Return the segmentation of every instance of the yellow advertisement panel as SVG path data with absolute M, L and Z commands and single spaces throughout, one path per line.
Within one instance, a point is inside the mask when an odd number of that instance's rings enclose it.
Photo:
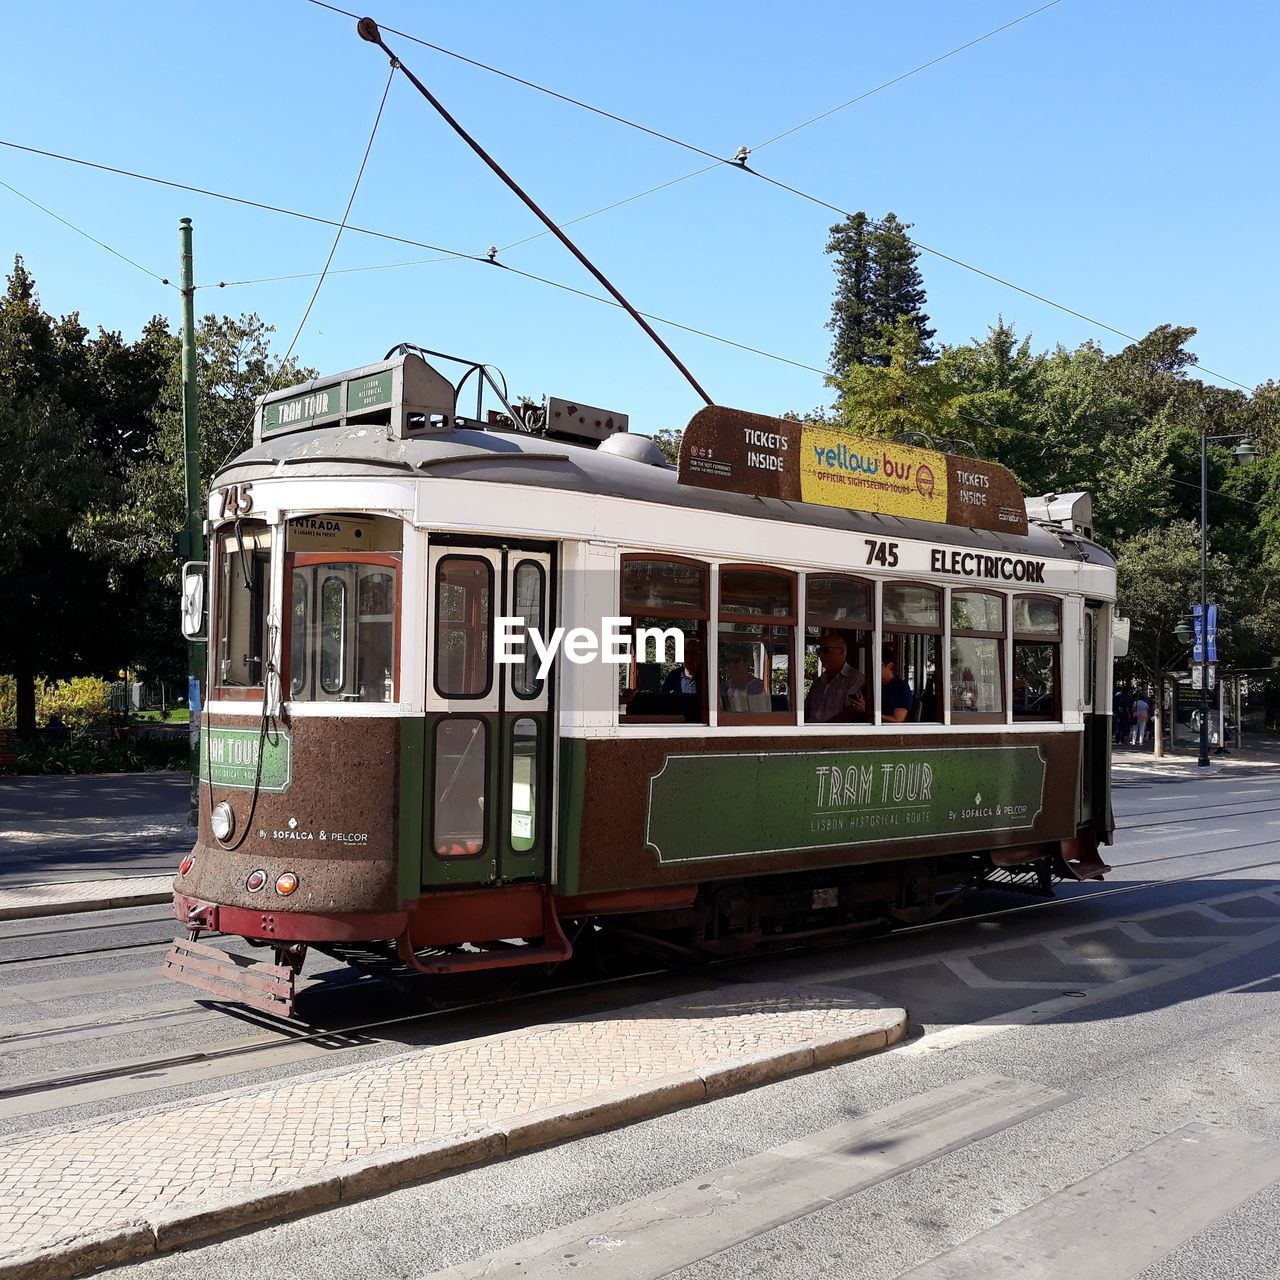
M 921 520 L 946 522 L 948 510 L 948 477 L 945 457 L 937 453 L 888 441 L 860 437 L 816 427 L 802 427 L 799 463 L 802 501 Z

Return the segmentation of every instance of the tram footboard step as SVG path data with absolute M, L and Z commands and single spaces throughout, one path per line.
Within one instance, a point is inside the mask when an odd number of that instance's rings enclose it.
M 177 938 L 163 960 L 162 970 L 171 978 L 222 998 L 270 1013 L 291 1017 L 294 1010 L 294 971 L 289 966 L 266 963 L 230 953 L 201 942 Z

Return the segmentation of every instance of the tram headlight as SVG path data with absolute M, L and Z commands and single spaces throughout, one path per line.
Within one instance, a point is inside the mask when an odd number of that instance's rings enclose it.
M 211 829 L 214 836 L 219 842 L 225 842 L 230 838 L 235 828 L 235 819 L 233 811 L 228 801 L 221 801 L 213 809 L 211 815 Z

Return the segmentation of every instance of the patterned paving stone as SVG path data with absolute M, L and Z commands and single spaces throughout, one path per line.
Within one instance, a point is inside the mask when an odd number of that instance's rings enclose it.
M 258 1188 L 402 1147 L 478 1132 L 552 1106 L 585 1101 L 621 1087 L 641 1089 L 666 1077 L 711 1068 L 764 1053 L 789 1051 L 815 1041 L 897 1027 L 903 1011 L 882 1009 L 862 995 L 754 986 L 659 1002 L 571 1022 L 533 1026 L 501 1035 L 407 1054 L 363 1068 L 342 1070 L 249 1091 L 0 1143 L 0 1253 L 36 1248 L 66 1236 L 121 1225 L 174 1205 L 199 1211 L 201 1198 Z

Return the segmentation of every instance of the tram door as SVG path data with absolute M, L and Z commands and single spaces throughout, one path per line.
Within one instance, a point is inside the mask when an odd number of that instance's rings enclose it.
M 499 662 L 499 619 L 516 619 L 546 634 L 552 630 L 554 549 L 548 544 L 464 545 L 433 540 L 429 560 L 431 578 L 427 654 L 428 669 L 423 801 L 423 885 L 475 885 L 546 880 L 550 873 L 554 834 L 551 819 L 554 751 L 553 698 L 554 671 L 539 674 L 540 660 L 526 633 L 521 661 Z
M 1087 603 L 1084 610 L 1081 663 L 1081 693 L 1083 728 L 1080 785 L 1079 820 L 1081 824 L 1090 823 L 1094 816 L 1095 799 L 1099 794 L 1099 766 L 1103 770 L 1101 794 L 1105 795 L 1105 780 L 1109 762 L 1108 758 L 1109 738 L 1106 733 L 1108 708 L 1098 704 L 1106 683 L 1099 680 L 1099 650 L 1100 626 L 1103 614 L 1101 605 Z

